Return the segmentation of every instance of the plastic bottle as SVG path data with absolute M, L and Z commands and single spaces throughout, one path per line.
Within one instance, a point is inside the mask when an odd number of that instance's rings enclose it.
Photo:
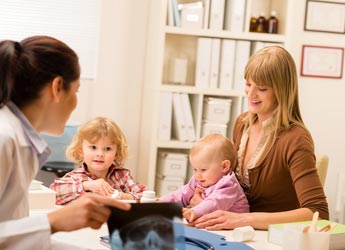
M 278 19 L 276 17 L 276 11 L 273 10 L 271 13 L 271 15 L 268 20 L 268 25 L 267 32 L 270 33 L 274 34 L 278 33 Z
M 256 22 L 257 28 L 256 26 L 256 31 L 262 33 L 266 33 L 267 31 L 267 19 L 265 18 L 265 14 L 263 11 L 257 19 Z
M 256 16 L 251 16 L 250 23 L 249 31 L 252 32 L 256 32 L 257 30 L 257 20 Z
M 142 196 L 140 200 L 140 203 L 148 203 L 155 202 L 156 200 L 155 191 L 151 191 L 148 190 L 144 191 Z

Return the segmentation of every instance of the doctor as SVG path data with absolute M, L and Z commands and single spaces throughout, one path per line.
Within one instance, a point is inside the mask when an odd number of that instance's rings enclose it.
M 44 164 L 50 153 L 47 143 L 40 138 L 38 133 L 42 132 L 53 135 L 59 135 L 63 133 L 66 121 L 77 104 L 77 94 L 79 86 L 80 69 L 77 55 L 72 49 L 62 42 L 48 36 L 33 36 L 18 42 L 7 40 L 0 42 L 0 157 L 0 249 L 52 249 L 50 235 L 59 231 L 71 231 L 86 227 L 97 229 L 106 221 L 110 214 L 110 209 L 106 206 L 115 206 L 122 209 L 130 209 L 129 205 L 110 198 L 103 197 L 93 194 L 85 195 L 69 205 L 45 215 L 34 217 L 28 217 L 28 189 L 39 168 Z

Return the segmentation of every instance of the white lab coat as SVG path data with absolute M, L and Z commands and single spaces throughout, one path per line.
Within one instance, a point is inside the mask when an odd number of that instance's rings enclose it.
M 29 212 L 28 201 L 28 189 L 32 180 L 36 175 L 39 165 L 37 156 L 27 140 L 20 120 L 15 116 L 7 106 L 0 109 L 0 223 L 0 249 L 51 249 L 50 234 L 50 226 L 47 215 L 43 214 L 37 217 L 27 217 Z

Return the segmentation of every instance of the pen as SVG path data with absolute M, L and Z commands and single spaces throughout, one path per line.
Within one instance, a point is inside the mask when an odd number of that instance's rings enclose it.
M 310 226 L 308 232 L 316 232 L 317 221 L 319 217 L 319 212 L 316 211 L 313 215 L 312 221 Z

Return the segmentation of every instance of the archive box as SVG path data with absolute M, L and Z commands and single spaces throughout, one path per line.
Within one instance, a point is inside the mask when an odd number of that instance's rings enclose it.
M 179 177 L 163 176 L 158 174 L 157 176 L 156 174 L 156 184 L 155 188 L 158 196 L 162 196 L 177 190 L 178 189 L 184 185 L 184 178 Z
M 214 123 L 225 124 L 229 122 L 230 118 L 231 106 L 232 100 L 228 98 L 220 98 L 208 97 L 204 99 L 203 118 L 205 120 L 207 120 Z
M 157 172 L 161 175 L 168 177 L 179 177 L 184 179 L 186 177 L 186 173 L 188 160 L 188 154 L 183 153 L 179 153 L 162 151 L 158 153 L 158 163 Z
M 227 136 L 227 124 L 220 124 L 210 123 L 206 121 L 202 124 L 202 137 L 209 134 L 214 133 L 223 134 L 221 135 Z

